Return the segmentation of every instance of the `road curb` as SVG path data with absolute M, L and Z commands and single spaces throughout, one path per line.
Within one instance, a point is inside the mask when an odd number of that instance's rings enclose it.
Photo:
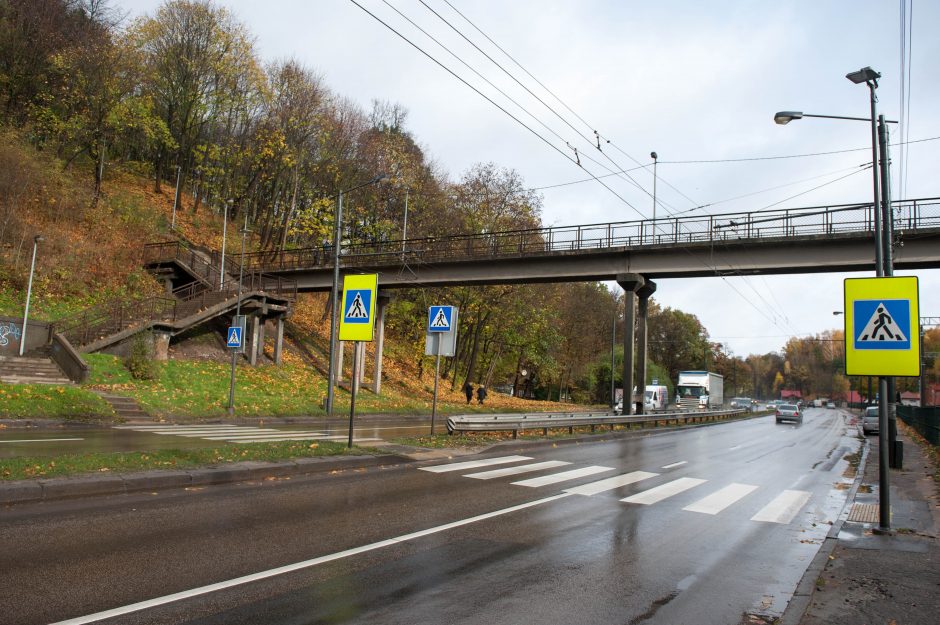
M 195 486 L 214 485 L 264 479 L 268 477 L 279 477 L 395 465 L 410 463 L 411 459 L 397 455 L 363 456 L 304 458 L 281 462 L 264 462 L 250 461 L 186 470 L 165 471 L 158 470 L 129 473 L 14 481 L 0 484 L 0 505 L 41 502 L 92 496 L 121 494 Z
M 831 554 L 838 542 L 838 537 L 848 515 L 848 511 L 855 499 L 858 490 L 864 478 L 864 472 L 870 449 L 870 444 L 866 438 L 862 448 L 862 454 L 854 481 L 847 496 L 845 505 L 837 520 L 830 529 L 822 545 L 801 579 L 792 597 L 779 621 L 779 625 L 799 625 L 811 602 L 816 588 L 816 583 L 827 565 Z

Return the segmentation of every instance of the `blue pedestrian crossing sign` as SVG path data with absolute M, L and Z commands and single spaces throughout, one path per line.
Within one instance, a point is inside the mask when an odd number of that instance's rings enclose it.
M 428 332 L 450 332 L 452 329 L 453 314 L 454 306 L 429 306 L 428 323 Z
M 918 282 L 916 277 L 884 277 L 880 278 L 851 278 L 845 280 L 845 325 L 846 375 L 856 375 L 914 377 L 920 374 L 919 315 L 919 303 Z
M 855 348 L 863 350 L 910 350 L 910 300 L 876 299 L 873 300 L 857 300 L 853 302 Z
M 227 333 L 227 347 L 236 349 L 240 349 L 242 346 L 243 328 L 239 326 L 229 326 Z

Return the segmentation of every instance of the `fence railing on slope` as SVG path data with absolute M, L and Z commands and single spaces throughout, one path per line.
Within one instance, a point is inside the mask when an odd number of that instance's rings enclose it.
M 741 240 L 756 240 L 874 232 L 874 215 L 871 204 L 846 204 L 793 209 L 783 209 L 641 220 L 633 221 L 544 228 L 349 244 L 342 247 L 342 264 L 347 267 L 413 262 L 438 262 L 451 260 L 522 256 L 628 247 L 680 245 Z M 268 252 L 245 254 L 245 270 L 284 271 L 296 269 L 332 267 L 334 254 L 331 244 L 274 253 Z M 894 228 L 899 231 L 915 231 L 919 229 L 940 227 L 940 198 L 893 201 Z
M 220 282 L 221 268 L 221 254 L 213 251 L 208 254 L 211 260 L 204 258 L 201 253 L 178 241 L 146 244 L 144 255 L 146 263 L 151 264 L 159 262 L 176 261 L 184 265 L 196 276 L 203 280 L 208 288 L 217 292 L 237 291 L 240 272 L 243 292 L 262 291 L 292 302 L 297 299 L 297 281 L 277 275 L 269 275 L 254 269 L 247 262 L 243 273 L 238 257 L 225 254 L 225 279 Z

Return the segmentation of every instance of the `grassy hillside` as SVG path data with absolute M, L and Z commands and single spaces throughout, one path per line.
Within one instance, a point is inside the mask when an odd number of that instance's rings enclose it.
M 106 174 L 105 194 L 94 204 L 85 178 L 63 168 L 59 159 L 26 146 L 15 133 L 0 134 L 0 206 L 3 210 L 3 263 L 0 270 L 0 314 L 22 315 L 34 233 L 42 233 L 31 301 L 31 318 L 50 321 L 108 301 L 160 293 L 160 286 L 140 267 L 143 243 L 169 239 L 174 189 L 164 186 L 164 194 L 154 194 L 152 181 L 133 172 L 112 170 Z M 230 365 L 221 335 L 201 328 L 170 348 L 170 361 L 160 365 L 157 380 L 134 380 L 119 358 L 107 355 L 88 355 L 93 374 L 84 390 L 1 385 L 0 417 L 31 418 L 46 416 L 76 419 L 110 418 L 110 408 L 89 390 L 109 390 L 132 396 L 153 416 L 205 418 L 226 415 Z M 325 295 L 302 294 L 291 321 L 283 365 L 238 366 L 236 404 L 238 416 L 322 415 L 326 391 L 324 371 L 328 349 L 328 322 L 324 323 L 327 302 Z M 420 376 L 415 362 L 396 359 L 396 353 L 413 353 L 388 336 L 381 398 L 365 389 L 357 400 L 357 410 L 366 413 L 428 413 L 431 408 L 433 377 L 428 367 Z M 193 215 L 191 198 L 184 196 L 176 217 L 177 229 L 193 242 L 216 249 L 221 248 L 222 220 L 204 205 Z M 468 407 L 490 411 L 548 409 L 548 403 L 521 400 L 492 393 L 483 407 Z M 463 395 L 445 381 L 441 382 L 439 411 L 444 414 L 467 410 Z M 349 394 L 343 390 L 337 393 L 337 411 L 347 410 Z M 371 377 L 374 346 L 369 345 L 367 379 Z M 266 353 L 271 358 L 273 345 L 269 338 Z

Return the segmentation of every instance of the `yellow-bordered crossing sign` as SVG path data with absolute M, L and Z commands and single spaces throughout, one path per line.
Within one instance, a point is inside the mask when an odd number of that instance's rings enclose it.
M 920 374 L 919 314 L 919 300 L 918 281 L 916 277 L 883 277 L 879 278 L 848 278 L 844 280 L 846 375 L 857 375 L 915 377 Z
M 374 332 L 375 312 L 377 285 L 377 274 L 368 274 L 364 275 L 345 275 L 344 280 L 341 315 L 339 330 L 339 340 L 346 341 L 372 341 Z

